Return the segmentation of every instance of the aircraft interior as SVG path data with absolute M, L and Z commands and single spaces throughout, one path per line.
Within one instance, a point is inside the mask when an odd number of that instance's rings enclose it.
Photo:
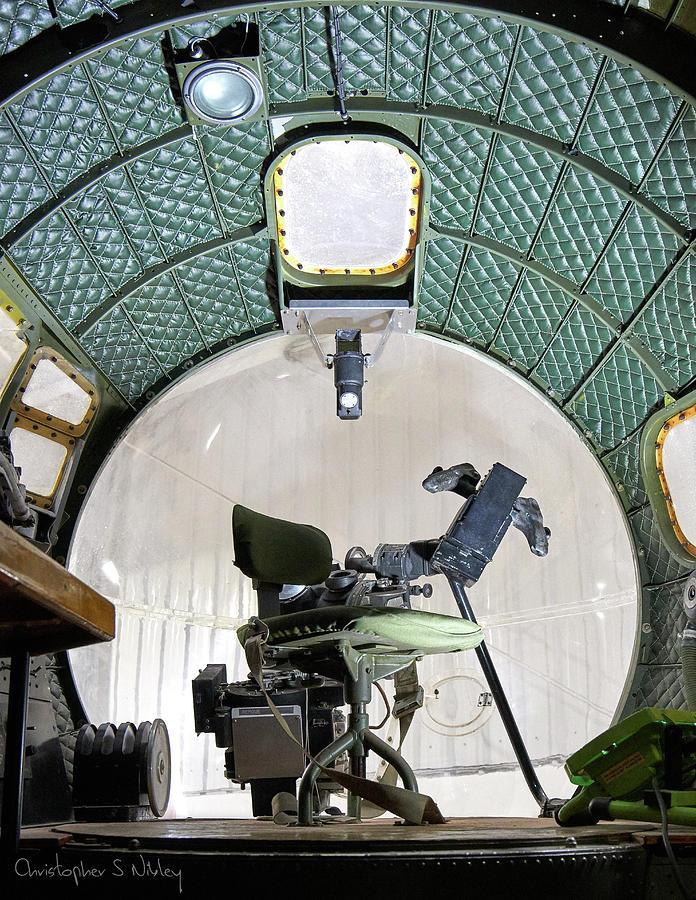
M 441 893 L 659 899 L 696 897 L 696 18 L 696 0 L 608 0 L 296 4 L 187 0 L 0 0 L 0 896 L 194 897 L 224 889 L 265 897 Z

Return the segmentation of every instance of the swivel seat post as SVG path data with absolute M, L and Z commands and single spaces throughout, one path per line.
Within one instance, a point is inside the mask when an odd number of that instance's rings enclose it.
M 367 711 L 367 705 L 371 699 L 372 671 L 372 663 L 369 657 L 362 657 L 358 659 L 357 671 L 346 676 L 344 683 L 344 698 L 350 709 L 347 726 L 347 730 L 355 734 L 355 740 L 349 751 L 350 765 L 350 773 L 357 777 L 366 778 L 366 765 L 367 749 L 361 739 L 363 732 L 369 729 L 369 717 Z M 361 807 L 361 798 L 349 793 L 347 803 L 347 811 L 350 816 L 360 819 Z

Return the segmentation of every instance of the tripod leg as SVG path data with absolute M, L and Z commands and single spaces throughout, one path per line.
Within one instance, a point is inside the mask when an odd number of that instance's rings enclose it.
M 478 659 L 487 681 L 526 782 L 541 810 L 541 815 L 551 815 L 547 810 L 548 798 L 537 777 L 500 681 L 485 643 L 481 642 L 475 649 Z M 462 617 L 475 623 L 476 619 L 463 587 L 458 579 L 448 576 L 448 580 Z
M 323 768 L 338 758 L 341 754 L 350 749 L 359 739 L 356 733 L 349 730 L 323 749 L 315 758 L 315 762 L 310 762 L 303 774 L 300 783 L 298 794 L 298 825 L 313 825 L 313 812 L 312 805 L 314 787 L 317 779 Z
M 366 748 L 371 750 L 392 765 L 401 779 L 405 788 L 412 791 L 417 792 L 418 788 L 416 778 L 410 766 L 396 750 L 372 732 L 368 730 L 361 734 L 362 741 Z

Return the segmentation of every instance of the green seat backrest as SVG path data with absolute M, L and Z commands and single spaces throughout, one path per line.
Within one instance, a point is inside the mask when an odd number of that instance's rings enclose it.
M 233 507 L 232 525 L 235 557 L 235 564 L 248 577 L 277 584 L 313 585 L 323 582 L 331 571 L 332 559 L 332 547 L 326 534 L 314 526 L 293 523 L 261 514 L 238 504 Z

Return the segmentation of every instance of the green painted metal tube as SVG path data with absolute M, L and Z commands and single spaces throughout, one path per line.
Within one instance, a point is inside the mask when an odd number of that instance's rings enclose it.
M 322 769 L 334 761 L 344 752 L 350 749 L 359 738 L 355 732 L 349 730 L 323 749 L 307 767 L 304 772 L 300 784 L 298 794 L 298 825 L 313 825 L 312 801 L 314 785 Z
M 660 823 L 661 817 L 659 809 L 647 806 L 641 802 L 633 802 L 616 800 L 609 803 L 608 808 L 609 813 L 613 819 L 642 821 Z M 696 808 L 675 806 L 667 809 L 667 820 L 669 824 L 689 826 L 696 826 Z

